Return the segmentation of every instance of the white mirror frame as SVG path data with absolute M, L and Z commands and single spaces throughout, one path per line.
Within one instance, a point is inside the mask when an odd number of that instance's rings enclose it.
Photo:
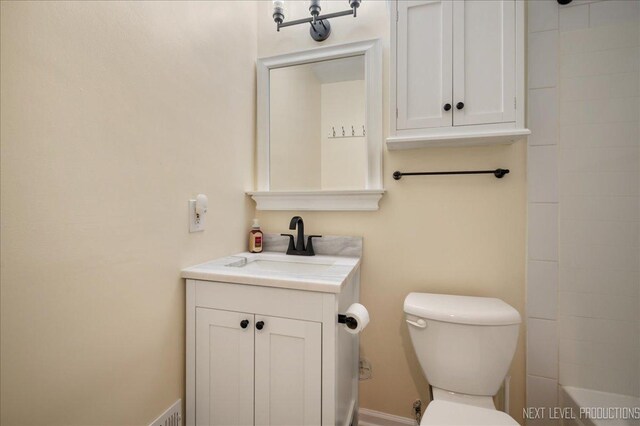
M 317 48 L 293 53 L 258 59 L 257 68 L 257 191 L 246 193 L 254 199 L 257 210 L 377 210 L 379 201 L 384 193 L 382 174 L 383 137 L 382 124 L 383 119 L 382 108 L 382 56 L 381 41 L 376 39 L 345 44 Z M 270 191 L 270 109 L 270 84 L 269 75 L 271 69 L 321 61 L 350 57 L 364 54 L 365 72 L 365 92 L 366 96 L 365 115 L 365 126 L 367 130 L 367 171 L 366 186 L 364 190 Z

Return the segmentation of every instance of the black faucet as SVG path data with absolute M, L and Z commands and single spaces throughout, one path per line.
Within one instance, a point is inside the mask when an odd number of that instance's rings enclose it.
M 311 256 L 315 255 L 312 242 L 312 238 L 321 237 L 321 235 L 309 235 L 308 237 L 306 247 L 304 241 L 304 223 L 302 217 L 298 216 L 294 216 L 291 220 L 289 228 L 291 230 L 295 230 L 297 226 L 297 243 L 294 242 L 294 236 L 290 234 L 282 234 L 280 235 L 289 237 L 289 245 L 286 254 L 290 255 Z

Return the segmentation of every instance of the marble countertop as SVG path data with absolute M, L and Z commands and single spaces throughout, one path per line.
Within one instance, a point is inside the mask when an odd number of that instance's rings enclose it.
M 319 255 L 310 257 L 300 256 L 288 256 L 280 252 L 265 252 L 257 254 L 246 252 L 218 259 L 183 269 L 180 273 L 182 277 L 188 279 L 223 282 L 330 293 L 339 293 L 344 285 L 357 270 L 360 264 L 360 256 L 341 256 Z

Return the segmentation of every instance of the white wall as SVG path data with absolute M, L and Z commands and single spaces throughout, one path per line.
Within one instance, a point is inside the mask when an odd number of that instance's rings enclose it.
M 529 126 L 532 132 L 529 142 L 529 251 L 527 299 L 529 325 L 527 405 L 555 404 L 557 383 L 633 395 L 639 392 L 640 341 L 638 303 L 640 299 L 639 242 L 639 174 L 640 60 L 638 56 L 640 17 L 640 1 L 581 2 L 561 7 L 554 1 L 529 2 Z
M 557 159 L 558 129 L 558 62 L 557 47 L 559 34 L 558 27 L 558 4 L 556 0 L 528 1 L 528 95 L 527 126 L 532 132 L 528 139 L 527 172 L 528 207 L 527 290 L 527 393 L 526 406 L 531 407 L 556 407 L 558 398 L 558 366 L 557 312 L 559 259 L 558 252 L 558 188 Z M 549 420 L 545 419 L 540 424 L 548 424 Z
M 638 85 L 640 66 L 638 35 L 640 28 L 640 2 L 625 2 L 621 4 L 602 2 L 589 6 L 590 27 L 560 34 L 560 147 L 559 151 L 560 233 L 560 284 L 559 291 L 560 383 L 617 393 L 640 396 L 639 380 L 640 340 L 638 301 L 640 297 L 639 229 L 639 127 L 640 93 Z
M 255 102 L 256 6 L 255 2 L 0 2 L 1 25 L 0 69 L 1 243 L 0 327 L 1 421 L 2 425 L 146 425 L 184 393 L 184 282 L 178 274 L 183 267 L 245 249 L 253 209 L 243 192 L 251 187 L 254 144 Z M 201 192 L 209 195 L 210 205 L 205 233 L 188 234 L 187 200 Z

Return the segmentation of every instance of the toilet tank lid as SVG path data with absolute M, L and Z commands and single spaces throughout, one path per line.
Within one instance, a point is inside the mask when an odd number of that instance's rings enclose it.
M 522 321 L 517 310 L 502 300 L 495 298 L 464 296 L 423 293 L 411 293 L 405 298 L 404 307 L 405 313 L 420 317 L 444 322 L 477 325 L 505 325 L 518 324 Z

